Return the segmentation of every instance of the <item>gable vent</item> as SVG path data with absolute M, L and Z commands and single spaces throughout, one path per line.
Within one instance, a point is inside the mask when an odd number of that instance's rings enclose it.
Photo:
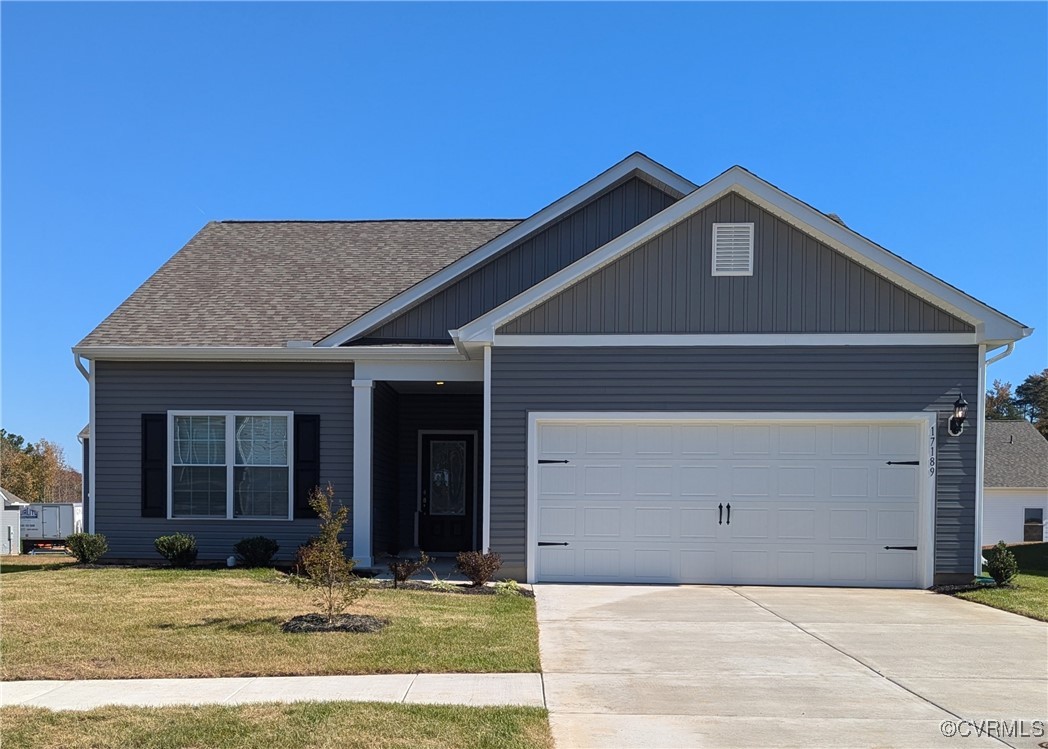
M 713 253 L 712 276 L 753 276 L 753 255 L 754 223 L 713 223 Z

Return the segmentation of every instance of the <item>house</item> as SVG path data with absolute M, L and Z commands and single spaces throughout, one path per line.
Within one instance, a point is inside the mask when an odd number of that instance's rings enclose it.
M 420 547 L 433 554 L 489 548 L 503 555 L 505 576 L 531 581 L 800 584 L 911 587 L 971 578 L 979 557 L 984 428 L 977 402 L 966 417 L 964 401 L 984 391 L 986 362 L 1005 355 L 1031 330 L 738 166 L 700 186 L 636 153 L 524 220 L 211 221 L 72 351 L 90 389 L 89 526 L 108 537 L 112 558 L 155 558 L 153 538 L 176 530 L 196 534 L 202 559 L 224 559 L 239 538 L 261 534 L 277 539 L 285 559 L 315 532 L 307 499 L 312 486 L 330 484 L 352 511 L 351 550 L 360 565 L 375 565 L 383 554 Z
M 1028 420 L 986 420 L 984 492 L 982 542 L 985 547 L 1003 540 L 1009 543 L 1047 541 L 1045 519 L 1048 514 L 1048 442 Z
M 4 508 L 17 508 L 29 504 L 31 504 L 9 490 L 0 487 L 0 498 L 2 498 Z

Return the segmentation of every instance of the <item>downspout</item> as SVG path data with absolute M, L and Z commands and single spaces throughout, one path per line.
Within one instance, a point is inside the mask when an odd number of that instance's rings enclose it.
M 984 499 L 985 453 L 985 416 L 986 384 L 986 371 L 988 366 L 1010 355 L 1014 349 L 1015 341 L 1006 344 L 1003 351 L 987 359 L 988 352 L 984 344 L 979 346 L 980 354 L 980 366 L 978 374 L 978 382 L 980 405 L 978 412 L 979 420 L 977 435 L 976 490 L 975 525 L 975 542 L 974 575 L 979 576 L 982 571 L 982 543 Z M 990 351 L 996 351 L 1002 347 L 998 346 Z

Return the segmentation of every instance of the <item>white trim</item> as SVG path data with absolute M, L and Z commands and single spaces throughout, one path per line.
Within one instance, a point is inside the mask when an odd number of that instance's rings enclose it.
M 637 422 L 667 421 L 697 423 L 708 422 L 732 423 L 783 422 L 837 423 L 842 422 L 897 422 L 917 424 L 923 427 L 921 455 L 920 517 L 918 532 L 918 552 L 921 556 L 918 568 L 918 584 L 923 588 L 931 587 L 934 579 L 934 545 L 935 467 L 933 459 L 936 430 L 936 413 L 930 412 L 729 412 L 529 412 L 527 429 L 526 548 L 526 579 L 528 583 L 536 582 L 535 560 L 538 538 L 537 510 L 538 506 L 537 477 L 538 423 L 559 422 L 602 421 Z
M 679 201 L 603 246 L 451 333 L 454 339 L 464 342 L 493 341 L 495 330 L 574 283 L 591 274 L 677 224 L 729 192 L 736 192 L 878 274 L 975 326 L 979 341 L 1013 341 L 1027 336 L 1032 330 L 962 292 L 833 220 L 740 167 L 733 167 Z
M 166 520 L 218 521 L 283 522 L 294 520 L 294 413 L 290 411 L 224 410 L 168 410 L 166 414 L 167 451 L 166 462 L 166 479 L 167 497 Z M 236 432 L 235 425 L 236 417 L 259 416 L 284 417 L 287 421 L 288 511 L 286 517 L 235 516 L 234 501 L 236 454 Z M 226 469 L 226 516 L 198 516 L 188 515 L 174 516 L 173 511 L 174 426 L 174 419 L 180 416 L 220 416 L 224 418 L 225 463 L 221 466 Z M 259 466 L 264 467 L 282 467 L 278 466 Z
M 379 360 L 442 362 L 462 361 L 465 357 L 452 345 L 443 346 L 386 346 L 311 348 L 177 346 L 86 346 L 73 348 L 74 354 L 93 360 L 126 361 L 281 361 L 304 362 L 325 361 L 348 362 Z
M 353 412 L 353 498 L 352 529 L 353 556 L 358 567 L 370 567 L 372 563 L 372 464 L 373 442 L 373 395 L 374 381 L 366 379 L 352 379 L 354 397 Z
M 477 543 L 478 498 L 479 493 L 478 480 L 479 468 L 478 464 L 479 436 L 477 430 L 461 429 L 419 429 L 417 436 L 416 469 L 417 477 L 415 534 L 414 539 L 416 547 L 421 548 L 420 541 L 420 532 L 418 520 L 421 514 L 422 468 L 422 444 L 424 435 L 469 435 L 473 437 L 473 490 L 472 494 L 473 514 L 473 520 L 471 530 L 471 545 L 475 550 Z
M 482 536 L 482 551 L 486 553 L 490 550 L 491 526 L 490 514 L 491 506 L 491 442 L 492 420 L 491 404 L 492 388 L 492 351 L 490 346 L 484 346 L 483 355 L 483 429 L 482 458 L 483 462 L 482 479 L 482 511 L 483 515 Z
M 387 361 L 366 361 L 355 364 L 354 375 L 360 379 L 387 381 L 414 381 L 418 382 L 433 381 L 480 382 L 483 378 L 483 364 L 478 361 L 447 361 L 433 362 L 415 361 L 407 362 L 391 360 Z
M 697 186 L 640 153 L 636 152 L 591 180 L 475 250 L 366 313 L 347 325 L 317 342 L 318 347 L 339 346 L 371 330 L 404 311 L 428 295 L 449 284 L 465 273 L 501 251 L 568 213 L 634 172 L 640 171 L 684 195 L 694 191 Z
M 764 346 L 926 346 L 975 345 L 976 335 L 969 333 L 907 333 L 871 334 L 562 334 L 495 334 L 493 345 L 518 347 L 645 347 Z
M 729 277 L 754 276 L 754 258 L 755 226 L 754 222 L 714 222 L 712 226 L 711 253 L 711 261 L 712 277 Z M 748 229 L 749 237 L 747 269 L 738 271 L 718 271 L 717 242 L 718 228 L 727 227 L 735 228 L 744 227 Z
M 88 512 L 88 533 L 96 533 L 95 519 L 96 515 L 96 493 L 95 489 L 96 481 L 95 459 L 96 451 L 96 367 L 94 362 L 90 362 L 88 382 L 89 386 L 89 440 L 88 459 L 89 463 Z

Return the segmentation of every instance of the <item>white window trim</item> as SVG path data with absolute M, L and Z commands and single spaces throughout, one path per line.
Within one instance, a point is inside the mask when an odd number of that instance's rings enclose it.
M 755 226 L 754 222 L 721 222 L 712 224 L 711 261 L 712 277 L 742 277 L 754 275 L 754 260 Z M 749 231 L 748 266 L 747 270 L 741 271 L 717 271 L 717 235 L 719 227 L 746 227 Z
M 282 522 L 294 520 L 294 412 L 288 411 L 216 410 L 173 410 L 167 412 L 167 458 L 166 462 L 167 520 L 192 521 Z M 287 460 L 288 476 L 288 512 L 286 517 L 234 516 L 235 428 L 236 417 L 261 416 L 283 417 L 287 418 L 288 438 Z M 173 511 L 174 424 L 175 416 L 220 416 L 225 418 L 225 462 L 223 466 L 226 470 L 226 516 L 200 516 L 192 515 L 174 516 Z

